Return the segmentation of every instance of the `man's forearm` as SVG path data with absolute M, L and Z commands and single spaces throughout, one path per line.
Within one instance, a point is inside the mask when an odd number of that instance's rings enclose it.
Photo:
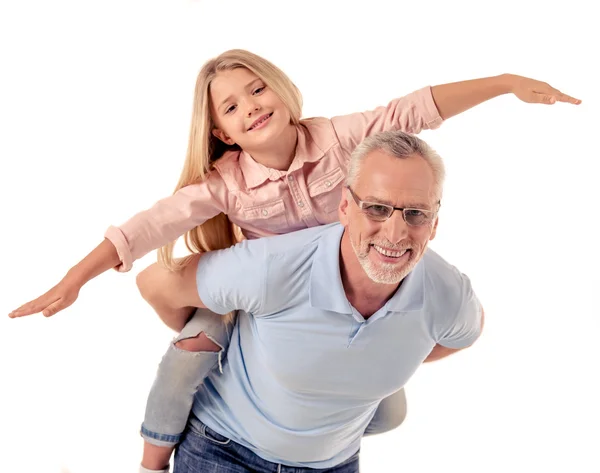
M 423 362 L 429 362 L 438 360 L 446 357 L 465 348 L 455 349 L 446 347 L 439 344 L 436 344 L 428 356 Z M 485 323 L 485 313 L 483 308 L 481 308 L 480 321 L 479 319 L 480 326 L 479 330 L 480 334 L 483 331 Z
M 165 325 L 177 332 L 181 332 L 189 319 L 196 310 L 194 307 L 187 307 L 175 309 L 159 302 L 151 301 L 147 301 L 152 307 Z
M 439 360 L 448 356 L 460 350 L 459 349 L 455 349 L 442 346 L 443 345 L 436 344 L 428 356 L 423 362 L 425 363 Z
M 432 86 L 432 95 L 441 117 L 445 120 L 461 113 L 473 107 L 498 96 L 511 92 L 515 76 L 507 74 L 485 78 L 464 81 Z

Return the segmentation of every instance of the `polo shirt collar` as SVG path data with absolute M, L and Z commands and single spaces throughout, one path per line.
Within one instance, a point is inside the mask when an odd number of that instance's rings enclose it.
M 340 244 L 344 229 L 340 223 L 332 224 L 332 228 L 324 234 L 320 240 L 313 259 L 313 264 L 311 269 L 309 294 L 311 307 L 347 314 L 352 314 L 352 308 L 345 293 L 341 279 L 340 264 Z M 405 277 L 400 286 L 384 307 L 387 311 L 398 312 L 419 311 L 424 307 L 425 268 L 423 259 L 421 259 L 412 271 Z

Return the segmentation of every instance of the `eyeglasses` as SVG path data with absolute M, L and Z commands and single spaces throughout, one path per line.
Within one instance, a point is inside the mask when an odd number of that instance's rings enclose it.
M 372 220 L 381 222 L 390 218 L 395 210 L 401 211 L 405 222 L 410 226 L 422 226 L 430 224 L 435 218 L 437 211 L 413 208 L 400 208 L 380 203 L 363 201 L 359 199 L 349 186 L 346 186 L 356 203 L 363 213 Z M 438 207 L 440 203 L 438 200 Z

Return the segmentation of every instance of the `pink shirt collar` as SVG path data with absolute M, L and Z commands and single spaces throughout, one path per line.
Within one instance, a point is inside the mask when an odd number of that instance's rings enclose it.
M 305 127 L 301 125 L 297 127 L 298 129 L 298 139 L 296 147 L 296 154 L 288 170 L 283 171 L 267 167 L 257 162 L 245 151 L 241 151 L 239 157 L 239 163 L 245 182 L 247 189 L 256 188 L 267 180 L 275 181 L 303 167 L 305 163 L 318 161 L 324 156 L 325 152 L 317 146 L 310 136 Z

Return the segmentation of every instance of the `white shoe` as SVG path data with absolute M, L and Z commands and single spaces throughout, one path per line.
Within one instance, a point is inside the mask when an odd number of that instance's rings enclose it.
M 165 469 L 157 470 L 151 470 L 146 468 L 141 465 L 140 466 L 139 473 L 170 473 L 170 468 L 169 464 Z

